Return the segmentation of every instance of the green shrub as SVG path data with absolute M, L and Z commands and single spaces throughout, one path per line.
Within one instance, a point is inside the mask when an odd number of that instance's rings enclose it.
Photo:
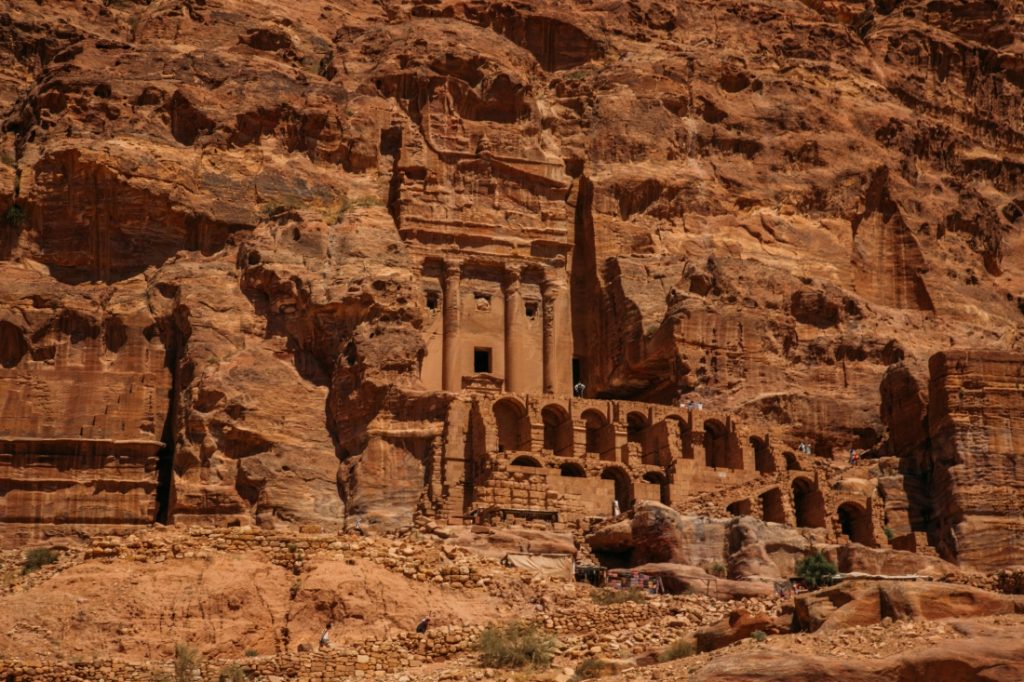
M 481 634 L 478 646 L 483 666 L 495 668 L 549 668 L 555 649 L 555 641 L 552 636 L 542 631 L 538 626 L 518 621 L 514 621 L 503 627 L 489 625 Z
M 694 644 L 690 641 L 683 639 L 679 639 L 672 643 L 658 655 L 659 662 L 665 662 L 687 657 L 694 655 L 695 651 Z
M 837 567 L 828 560 L 820 550 L 813 554 L 799 560 L 796 565 L 796 574 L 810 590 L 829 582 L 831 577 L 838 573 Z
M 245 656 L 248 657 L 256 657 L 259 655 L 258 651 L 257 651 L 253 649 L 247 649 L 245 652 Z
M 760 630 L 755 630 L 750 634 L 750 638 L 758 642 L 763 642 L 767 640 L 767 635 L 764 631 Z
M 708 568 L 708 573 L 717 577 L 724 578 L 727 574 L 727 567 L 720 562 L 716 561 Z
M 882 529 L 887 539 L 891 542 L 894 537 L 894 533 L 890 527 L 886 526 Z
M 346 214 L 352 209 L 384 205 L 383 202 L 378 198 L 374 196 L 364 196 L 351 199 L 346 195 L 343 195 L 338 203 L 333 216 L 333 222 L 338 223 L 342 222 Z
M 13 228 L 18 228 L 24 223 L 26 218 L 25 211 L 18 204 L 13 204 L 8 208 L 3 217 L 4 223 Z
M 50 548 L 35 548 L 28 551 L 25 556 L 22 566 L 22 574 L 28 574 L 44 566 L 53 564 L 57 562 L 59 557 L 58 552 Z
M 298 197 L 286 197 L 281 199 L 268 202 L 262 206 L 260 213 L 264 219 L 271 219 L 283 213 L 296 210 L 302 207 L 303 203 Z
M 186 644 L 180 643 L 175 646 L 174 676 L 175 682 L 192 682 L 195 671 L 199 668 L 200 658 L 197 649 Z
M 598 678 L 610 673 L 614 672 L 614 668 L 606 662 L 593 658 L 587 658 L 580 662 L 574 670 L 574 679 L 581 680 Z
M 629 602 L 644 602 L 646 599 L 645 594 L 642 590 L 635 588 L 624 590 L 608 589 L 606 588 L 593 591 L 591 595 L 593 602 L 600 605 L 606 605 Z
M 218 682 L 245 682 L 248 678 L 244 669 L 237 664 L 233 663 L 225 666 L 221 669 L 218 675 Z

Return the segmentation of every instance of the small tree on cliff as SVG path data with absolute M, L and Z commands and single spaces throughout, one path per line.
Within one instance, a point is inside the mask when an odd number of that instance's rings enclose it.
M 796 573 L 809 589 L 814 589 L 827 582 L 833 576 L 838 573 L 837 567 L 828 560 L 820 550 L 799 560 L 796 565 Z

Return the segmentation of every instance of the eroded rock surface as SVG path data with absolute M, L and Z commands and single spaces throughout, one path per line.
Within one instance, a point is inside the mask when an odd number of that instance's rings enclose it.
M 37 521 L 64 527 L 168 522 L 341 527 L 352 514 L 381 527 L 399 526 L 419 512 L 455 518 L 469 505 L 457 459 L 438 459 L 473 411 L 434 389 L 441 363 L 430 349 L 440 323 L 424 273 L 472 252 L 467 269 L 544 263 L 545 280 L 512 268 L 505 292 L 520 291 L 531 313 L 572 320 L 550 332 L 562 340 L 543 381 L 563 386 L 576 356 L 590 396 L 675 404 L 681 391 L 763 433 L 757 453 L 809 440 L 826 459 L 852 445 L 901 459 L 876 470 L 851 472 L 784 497 L 823 494 L 837 510 L 856 496 L 842 520 L 809 518 L 799 505 L 765 500 L 765 519 L 821 528 L 873 547 L 885 543 L 920 552 L 931 540 L 943 554 L 985 569 L 1013 529 L 965 498 L 965 484 L 929 478 L 931 460 L 943 471 L 978 456 L 925 453 L 956 440 L 938 414 L 923 425 L 928 357 L 951 346 L 1021 351 L 1021 249 L 1019 14 L 1010 2 L 988 1 L 982 9 L 919 0 L 891 3 L 633 3 L 598 5 L 531 0 L 511 6 L 485 0 L 291 3 L 227 0 L 172 3 L 63 3 L 57 9 L 17 0 L 0 9 L 0 215 L 0 432 L 5 537 L 30 537 Z M 499 303 L 482 290 L 469 301 L 481 315 Z M 518 368 L 532 392 L 542 372 Z M 533 290 L 554 291 L 538 312 Z M 525 360 L 539 363 L 538 335 Z
M 812 631 L 822 627 L 836 629 L 876 623 L 885 618 L 894 620 L 933 619 L 1019 613 L 1024 612 L 1024 601 L 1015 596 L 996 594 L 972 587 L 942 583 L 883 581 L 847 581 L 840 585 L 797 597 L 795 623 L 802 629 Z

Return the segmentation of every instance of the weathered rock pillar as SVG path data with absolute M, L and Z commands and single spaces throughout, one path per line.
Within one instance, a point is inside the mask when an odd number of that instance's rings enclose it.
M 459 350 L 461 261 L 446 260 L 445 264 L 443 285 L 444 289 L 442 345 L 443 345 L 442 366 L 442 389 L 448 391 L 459 391 L 461 387 L 461 380 L 462 376 Z
M 542 287 L 543 309 L 544 316 L 543 321 L 543 384 L 545 393 L 569 394 L 571 390 L 572 374 L 570 317 L 571 313 L 564 267 L 547 270 Z
M 505 304 L 504 338 L 505 346 L 505 390 L 509 392 L 523 392 L 525 388 L 525 380 L 522 374 L 522 359 L 523 351 L 522 330 L 524 311 L 521 290 L 521 271 L 515 267 L 507 267 L 505 271 L 505 280 L 504 284 Z

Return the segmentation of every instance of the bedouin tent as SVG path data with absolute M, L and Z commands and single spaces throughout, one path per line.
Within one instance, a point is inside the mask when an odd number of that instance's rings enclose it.
M 546 554 L 508 553 L 503 560 L 506 565 L 525 569 L 552 577 L 571 581 L 574 580 L 574 561 L 571 554 Z

